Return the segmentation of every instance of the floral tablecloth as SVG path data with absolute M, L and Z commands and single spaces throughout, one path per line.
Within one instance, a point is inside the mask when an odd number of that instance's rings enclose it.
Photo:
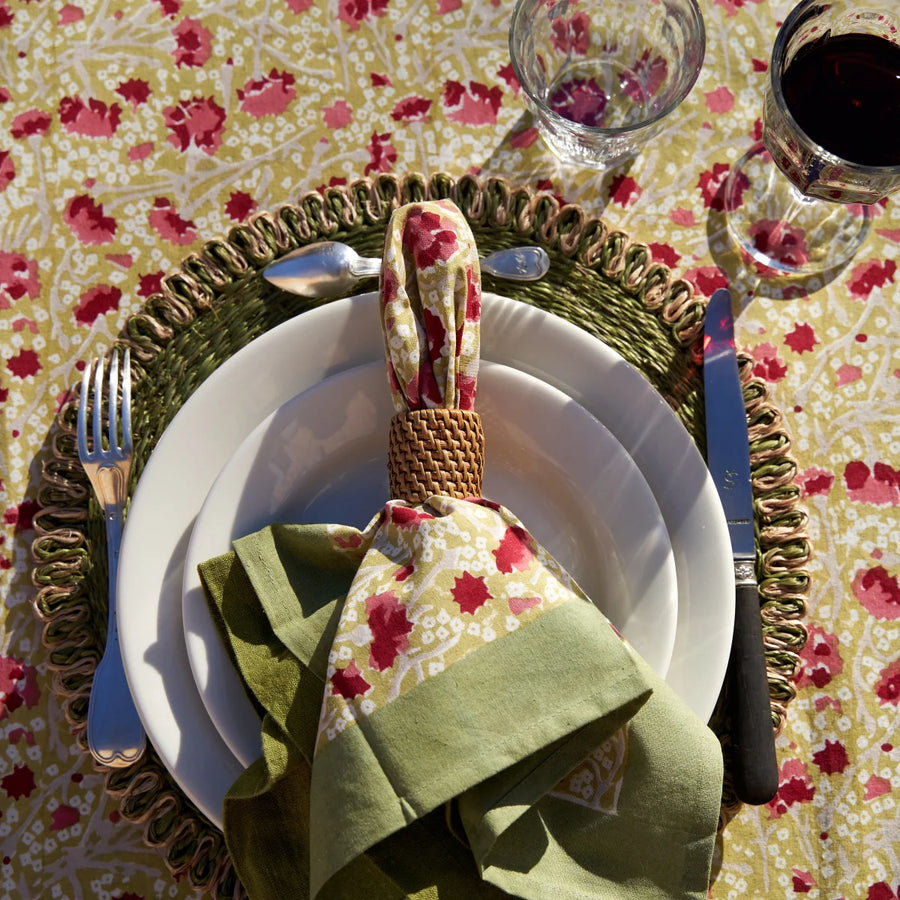
M 33 614 L 30 551 L 41 457 L 57 406 L 90 355 L 100 353 L 186 254 L 250 216 L 317 188 L 384 171 L 495 175 L 549 190 L 650 246 L 654 255 L 706 294 L 729 282 L 741 300 L 737 340 L 756 360 L 755 373 L 769 383 L 792 433 L 814 548 L 809 627 L 798 689 L 778 744 L 782 784 L 775 800 L 760 808 L 746 807 L 725 831 L 711 897 L 892 899 L 900 893 L 900 341 L 900 203 L 881 203 L 869 242 L 838 277 L 785 295 L 749 274 L 726 249 L 720 190 L 729 167 L 760 133 L 761 104 L 772 40 L 790 4 L 731 0 L 702 1 L 709 45 L 698 83 L 663 135 L 630 164 L 603 173 L 562 169 L 548 153 L 526 116 L 506 47 L 510 0 L 223 0 L 58 0 L 0 0 L 0 409 L 3 419 L 0 465 L 0 898 L 137 898 L 194 896 L 188 884 L 176 881 L 103 789 L 103 777 L 74 743 L 49 683 L 40 625 Z

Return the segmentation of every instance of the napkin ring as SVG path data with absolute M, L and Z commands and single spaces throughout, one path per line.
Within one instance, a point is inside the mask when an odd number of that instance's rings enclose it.
M 410 410 L 396 414 L 391 420 L 388 461 L 390 497 L 419 504 L 435 494 L 460 498 L 481 497 L 484 460 L 484 436 L 480 417 L 475 411 L 441 407 Z

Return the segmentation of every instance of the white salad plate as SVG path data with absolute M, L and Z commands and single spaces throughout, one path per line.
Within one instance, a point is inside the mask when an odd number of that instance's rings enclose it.
M 649 486 L 630 456 L 606 428 L 566 394 L 519 370 L 484 361 L 479 370 L 476 407 L 482 420 L 486 444 L 483 496 L 507 507 L 566 570 L 661 677 L 665 677 L 672 656 L 676 627 L 677 591 L 674 558 L 665 525 Z M 184 564 L 183 618 L 186 649 L 197 686 L 213 723 L 239 761 L 247 767 L 261 754 L 261 722 L 244 691 L 208 609 L 197 565 L 231 549 L 233 540 L 275 522 L 334 523 L 364 528 L 389 498 L 387 470 L 388 432 L 394 412 L 383 360 L 329 377 L 281 406 L 250 433 L 217 477 L 195 521 Z
M 196 685 L 185 645 L 182 600 L 185 555 L 196 518 L 220 470 L 259 423 L 297 394 L 342 371 L 385 359 L 376 293 L 331 302 L 291 319 L 247 345 L 208 377 L 187 400 L 158 441 L 137 484 L 128 513 L 119 565 L 119 630 L 126 676 L 147 732 L 159 756 L 183 791 L 212 822 L 220 825 L 222 798 L 244 768 L 213 724 Z M 666 681 L 702 719 L 707 720 L 718 696 L 728 660 L 734 616 L 733 575 L 727 525 L 714 484 L 692 439 L 664 400 L 634 367 L 596 338 L 560 317 L 497 295 L 485 294 L 482 315 L 481 359 L 517 368 L 564 392 L 598 420 L 616 437 L 642 473 L 662 514 L 674 558 L 677 586 L 677 616 L 674 646 Z

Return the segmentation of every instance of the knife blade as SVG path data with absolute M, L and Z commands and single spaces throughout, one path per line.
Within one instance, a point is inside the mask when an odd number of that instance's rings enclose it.
M 713 294 L 706 311 L 703 364 L 707 433 L 707 461 L 725 512 L 731 541 L 735 575 L 735 622 L 727 676 L 735 759 L 734 786 L 739 799 L 751 805 L 764 804 L 773 798 L 778 788 L 778 772 L 761 622 L 759 593 L 755 573 L 754 515 L 746 412 L 738 372 L 730 291 L 720 288 Z

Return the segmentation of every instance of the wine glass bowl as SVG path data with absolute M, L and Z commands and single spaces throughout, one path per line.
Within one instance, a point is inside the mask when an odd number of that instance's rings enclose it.
M 873 214 L 872 205 L 900 189 L 900 13 L 895 2 L 875 0 L 862 6 L 846 0 L 803 0 L 781 25 L 774 44 L 763 112 L 763 138 L 734 165 L 725 188 L 725 210 L 729 231 L 746 257 L 773 273 L 809 274 L 839 267 L 853 257 L 867 236 Z
M 553 153 L 566 163 L 600 168 L 634 154 L 644 142 L 660 131 L 666 117 L 686 98 L 700 73 L 705 52 L 705 31 L 702 15 L 694 0 L 518 0 L 510 22 L 509 45 L 512 65 L 538 130 Z

